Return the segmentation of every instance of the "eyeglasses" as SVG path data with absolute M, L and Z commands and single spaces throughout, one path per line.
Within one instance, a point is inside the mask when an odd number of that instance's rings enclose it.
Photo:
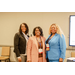
M 56 31 L 56 27 L 51 27 L 51 29 L 55 29 Z

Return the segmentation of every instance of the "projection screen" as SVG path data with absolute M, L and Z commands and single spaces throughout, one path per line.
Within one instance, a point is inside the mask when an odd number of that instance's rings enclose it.
M 75 46 L 75 15 L 70 15 L 69 24 L 69 46 Z

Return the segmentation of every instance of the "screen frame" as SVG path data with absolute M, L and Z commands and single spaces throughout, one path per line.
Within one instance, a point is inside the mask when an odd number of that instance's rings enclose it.
M 75 45 L 70 45 L 70 33 L 71 35 L 70 30 L 71 24 L 70 26 L 71 18 L 73 16 L 75 16 L 75 15 L 71 15 L 69 17 L 69 46 L 73 46 L 74 48 Z

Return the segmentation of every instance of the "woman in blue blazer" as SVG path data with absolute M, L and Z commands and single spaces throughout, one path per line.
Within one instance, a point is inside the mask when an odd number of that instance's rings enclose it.
M 65 38 L 60 28 L 58 28 L 60 27 L 55 24 L 53 24 L 50 26 L 49 33 L 50 34 L 45 43 L 46 45 L 46 60 L 47 58 L 49 62 L 63 62 L 65 58 L 66 49 L 66 45 Z

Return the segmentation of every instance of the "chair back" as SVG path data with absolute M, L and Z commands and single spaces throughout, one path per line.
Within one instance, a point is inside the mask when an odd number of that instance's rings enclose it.
M 71 57 L 75 57 L 75 52 L 71 52 Z
M 1 56 L 9 56 L 10 54 L 10 47 L 2 47 L 2 52 Z

